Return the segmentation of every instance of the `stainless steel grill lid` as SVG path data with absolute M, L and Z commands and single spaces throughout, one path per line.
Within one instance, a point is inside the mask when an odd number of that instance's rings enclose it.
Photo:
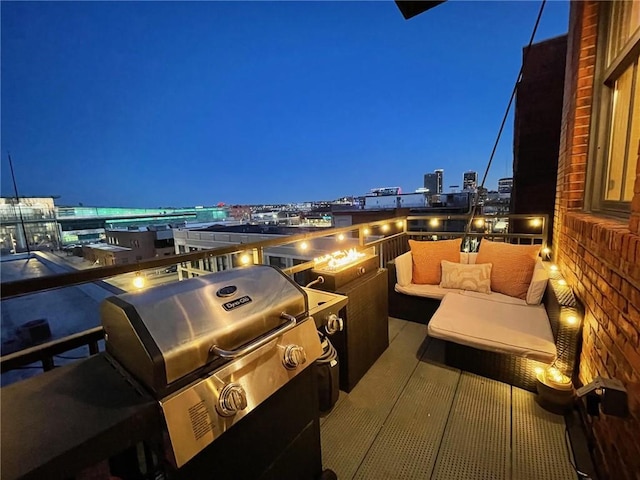
M 106 299 L 101 306 L 102 324 L 105 330 L 107 351 L 131 373 L 154 391 L 161 392 L 170 384 L 202 368 L 216 357 L 210 351 L 213 346 L 227 350 L 232 350 L 253 340 L 287 322 L 280 314 L 285 313 L 300 319 L 309 311 L 305 292 L 282 272 L 270 266 L 258 265 L 219 272 L 134 293 L 129 293 Z

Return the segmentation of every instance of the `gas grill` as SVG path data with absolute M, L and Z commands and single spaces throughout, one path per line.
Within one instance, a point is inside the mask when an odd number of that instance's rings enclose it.
M 109 298 L 101 306 L 102 323 L 105 331 L 106 351 L 117 367 L 157 398 L 164 419 L 170 462 L 178 469 L 188 463 L 208 463 L 189 461 L 198 456 L 229 457 L 228 453 L 211 450 L 230 428 L 234 432 L 229 441 L 239 434 L 243 425 L 256 436 L 254 424 L 261 415 L 271 415 L 270 411 L 260 410 L 280 390 L 294 391 L 288 385 L 319 357 L 322 351 L 313 319 L 309 315 L 307 295 L 298 285 L 274 267 L 259 265 L 220 272 L 150 289 Z M 310 417 L 298 423 L 306 427 L 317 426 L 317 403 L 311 402 Z M 319 428 L 312 442 L 319 450 Z M 311 381 L 309 398 L 318 398 Z M 254 449 L 264 449 L 265 445 L 254 445 Z M 281 452 L 274 452 L 273 457 L 282 457 Z M 247 456 L 251 455 L 251 447 L 247 446 Z M 288 422 L 285 417 L 275 422 Z M 251 413 L 246 422 L 239 422 Z M 241 473 L 234 478 L 246 478 Z M 300 436 L 294 431 L 291 438 Z M 319 451 L 312 458 L 320 458 Z M 243 463 L 252 463 L 248 457 Z M 245 438 L 247 445 L 253 440 Z

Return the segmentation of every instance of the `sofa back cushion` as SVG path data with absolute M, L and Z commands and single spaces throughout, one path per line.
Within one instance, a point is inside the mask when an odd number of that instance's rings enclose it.
M 436 285 L 440 283 L 441 277 L 441 261 L 444 260 L 457 263 L 460 259 L 460 254 L 461 238 L 460 239 L 433 241 L 419 241 L 409 240 L 412 258 L 412 283 L 417 284 L 429 284 Z
M 540 250 L 540 245 L 518 245 L 491 241 L 482 239 L 475 264 L 492 263 L 491 276 L 491 287 L 493 291 L 525 300 L 528 292 L 537 258 Z
M 488 263 L 483 264 L 471 265 L 450 262 L 442 259 L 441 263 L 442 269 L 440 287 L 445 288 L 454 288 L 463 290 L 474 291 L 487 294 L 491 294 L 491 287 L 490 278 L 492 265 Z

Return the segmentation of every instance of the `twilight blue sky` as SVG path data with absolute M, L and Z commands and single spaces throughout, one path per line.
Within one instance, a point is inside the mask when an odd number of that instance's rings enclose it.
M 422 186 L 423 174 L 443 167 L 445 186 L 461 184 L 464 170 L 484 170 L 539 8 L 540 2 L 473 2 L 449 1 L 407 22 L 392 1 L 358 2 L 42 2 L 1 2 L 1 7 L 1 151 L 2 195 L 13 195 L 7 159 L 10 150 L 21 195 L 60 195 L 57 204 L 155 207 L 244 203 L 286 203 L 364 194 L 374 187 L 401 186 L 406 193 Z M 568 26 L 568 2 L 547 2 L 536 41 L 564 34 Z M 486 185 L 495 190 L 498 178 L 511 175 L 513 118 L 508 123 Z

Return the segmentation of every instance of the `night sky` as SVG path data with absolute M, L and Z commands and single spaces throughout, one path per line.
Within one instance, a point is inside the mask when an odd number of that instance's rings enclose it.
M 392 1 L 360 2 L 103 2 L 1 2 L 1 7 L 1 150 L 2 196 L 13 196 L 6 152 L 12 154 L 20 195 L 59 195 L 56 204 L 142 207 L 301 202 L 364 194 L 374 187 L 399 186 L 408 193 L 422 186 L 423 174 L 443 167 L 445 187 L 461 184 L 465 170 L 484 171 L 539 8 L 540 2 L 447 2 L 407 22 Z M 548 2 L 535 41 L 565 34 L 568 27 L 568 2 Z M 513 117 L 510 118 L 485 186 L 496 190 L 498 177 L 511 176 Z

